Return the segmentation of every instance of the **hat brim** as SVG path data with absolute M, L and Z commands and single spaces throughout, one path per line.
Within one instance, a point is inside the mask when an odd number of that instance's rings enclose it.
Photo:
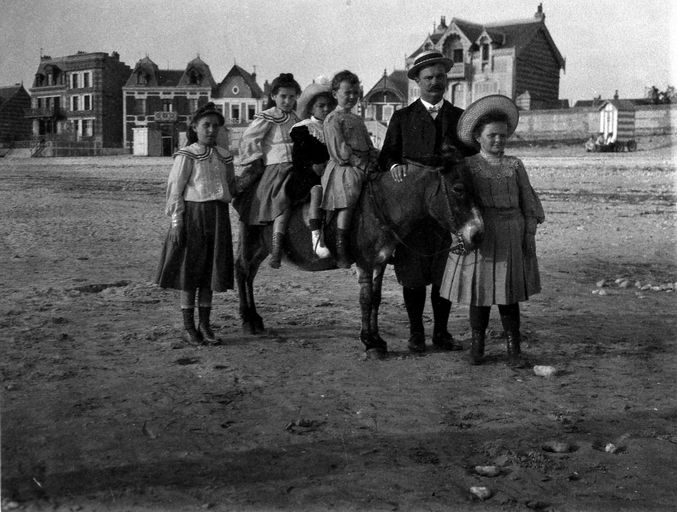
M 478 122 L 482 117 L 491 112 L 499 112 L 505 115 L 508 120 L 508 136 L 513 134 L 519 122 L 519 111 L 512 99 L 507 96 L 501 95 L 490 95 L 479 99 L 467 107 L 460 118 L 457 127 L 457 134 L 459 139 L 465 144 L 469 146 L 477 147 L 479 143 L 474 139 L 473 134 Z
M 440 57 L 427 60 L 421 63 L 417 64 L 413 66 L 407 71 L 407 75 L 409 79 L 415 80 L 417 77 L 421 69 L 438 64 L 443 64 L 447 73 L 453 66 L 453 61 L 446 57 Z
M 309 118 L 311 114 L 308 110 L 313 101 L 318 95 L 323 94 L 331 95 L 331 89 L 330 84 L 322 84 L 312 83 L 303 90 L 297 101 L 296 114 L 302 119 Z

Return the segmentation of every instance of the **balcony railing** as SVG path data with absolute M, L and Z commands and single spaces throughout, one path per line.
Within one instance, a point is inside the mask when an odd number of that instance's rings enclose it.
M 61 109 L 57 107 L 45 107 L 41 108 L 32 108 L 24 110 L 24 116 L 27 118 L 58 118 L 63 117 L 63 113 Z
M 155 121 L 158 122 L 174 122 L 178 120 L 178 116 L 177 112 L 169 111 L 158 111 L 154 113 Z

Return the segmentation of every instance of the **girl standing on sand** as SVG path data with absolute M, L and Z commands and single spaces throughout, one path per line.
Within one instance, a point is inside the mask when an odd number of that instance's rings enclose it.
M 186 342 L 193 345 L 221 343 L 210 327 L 210 318 L 213 291 L 222 292 L 233 288 L 233 256 L 229 204 L 235 192 L 233 158 L 227 150 L 216 145 L 217 134 L 226 121 L 211 101 L 194 113 L 188 131 L 188 145 L 176 153 L 168 181 L 166 197 L 166 212 L 171 218 L 171 224 L 165 240 L 155 281 L 162 287 L 180 290 L 180 303 L 185 331 L 183 337 Z M 199 323 L 196 330 L 194 316 L 196 297 L 199 313 Z

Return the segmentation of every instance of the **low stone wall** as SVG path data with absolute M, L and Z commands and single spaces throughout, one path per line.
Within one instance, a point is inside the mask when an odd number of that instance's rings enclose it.
M 591 134 L 596 134 L 599 129 L 600 114 L 597 108 L 588 107 L 553 110 L 520 111 L 520 122 L 515 133 L 515 140 L 532 141 L 550 140 L 555 141 L 583 141 L 588 139 Z M 677 103 L 668 105 L 649 105 L 636 107 L 635 116 L 635 136 L 671 134 L 677 130 Z

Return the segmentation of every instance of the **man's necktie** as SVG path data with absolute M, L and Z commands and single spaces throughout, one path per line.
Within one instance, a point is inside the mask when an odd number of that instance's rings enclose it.
M 437 115 L 439 111 L 439 107 L 433 106 L 429 107 L 428 106 L 428 111 L 433 118 L 433 119 L 436 118 Z

